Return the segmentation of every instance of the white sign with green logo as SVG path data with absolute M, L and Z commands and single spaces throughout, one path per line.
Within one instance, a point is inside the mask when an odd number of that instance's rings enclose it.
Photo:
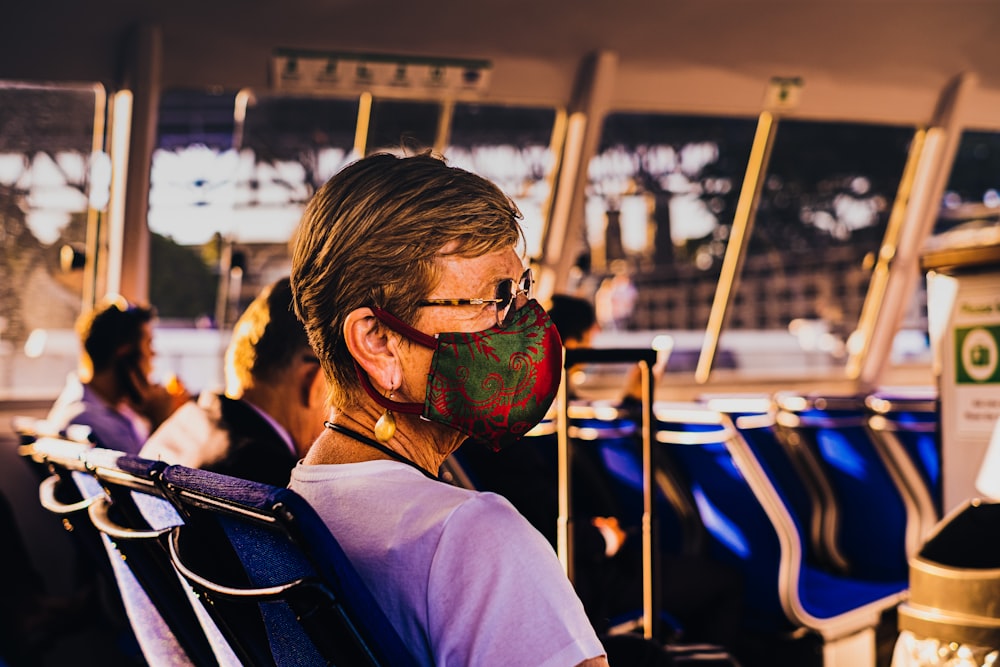
M 994 293 L 988 295 L 977 290 L 970 290 L 959 297 L 954 314 L 952 330 L 954 372 L 953 376 L 956 417 L 959 431 L 966 434 L 989 434 L 1000 417 L 1000 301 Z
M 955 328 L 956 356 L 956 382 L 960 384 L 1000 383 L 1000 326 L 978 326 Z

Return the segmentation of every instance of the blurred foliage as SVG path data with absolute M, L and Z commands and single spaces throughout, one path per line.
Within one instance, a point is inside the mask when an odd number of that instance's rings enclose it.
M 213 315 L 218 287 L 217 277 L 203 258 L 202 248 L 181 246 L 169 238 L 152 232 L 150 238 L 150 303 L 155 306 L 159 317 L 166 319 L 194 319 Z

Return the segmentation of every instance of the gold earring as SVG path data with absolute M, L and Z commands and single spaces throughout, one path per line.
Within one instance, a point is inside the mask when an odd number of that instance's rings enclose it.
M 396 422 L 393 414 L 387 407 L 383 413 L 377 421 L 373 429 L 375 437 L 380 443 L 386 443 L 392 438 L 396 431 Z M 391 389 L 388 393 L 388 397 L 391 401 L 393 395 Z

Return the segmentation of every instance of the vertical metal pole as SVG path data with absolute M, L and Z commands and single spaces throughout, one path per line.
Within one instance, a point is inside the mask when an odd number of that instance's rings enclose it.
M 557 555 L 569 580 L 573 582 L 574 577 L 573 554 L 573 522 L 571 506 L 571 464 L 572 452 L 569 445 L 568 432 L 568 375 L 565 354 L 557 400 L 557 465 L 558 499 L 557 538 Z
M 652 369 L 648 362 L 640 360 L 642 405 L 641 426 L 641 443 L 643 499 L 642 536 L 643 598 L 643 633 L 645 638 L 654 638 L 659 634 L 659 614 L 658 547 L 656 538 L 655 477 L 655 451 L 653 444 L 652 388 L 653 384 Z
M 122 278 L 125 267 L 126 206 L 132 107 L 132 95 L 130 91 L 124 90 L 115 93 L 112 98 L 111 113 L 111 136 L 109 147 L 112 174 L 109 199 L 107 210 L 107 252 L 105 289 L 112 294 L 123 294 Z M 134 295 L 126 295 L 126 298 L 136 299 Z
M 720 338 L 728 305 L 734 297 L 743 260 L 745 256 L 773 143 L 776 121 L 770 112 L 764 111 L 760 115 L 748 162 L 720 275 L 712 306 L 704 340 L 695 373 L 695 381 L 701 385 L 708 381 Z
M 962 73 L 949 81 L 942 91 L 929 126 L 924 133 L 909 189 L 905 193 L 905 210 L 893 237 L 887 232 L 880 250 L 878 269 L 885 274 L 878 294 L 869 289 L 865 306 L 872 302 L 870 312 L 864 312 L 858 328 L 866 335 L 863 342 L 849 360 L 847 372 L 862 387 L 877 387 L 888 363 L 893 342 L 921 276 L 919 263 L 922 245 L 933 230 L 964 127 L 963 111 L 978 83 L 978 77 L 971 73 Z
M 613 93 L 618 65 L 618 55 L 611 51 L 600 51 L 589 55 L 581 61 L 567 120 L 566 137 L 560 158 L 560 168 L 554 187 L 551 213 L 547 222 L 543 240 L 542 274 L 546 282 L 558 289 L 566 284 L 579 249 L 576 238 L 584 223 L 584 212 L 588 165 L 598 146 L 603 118 Z M 554 278 L 548 278 L 548 274 L 554 274 Z
M 359 107 L 357 123 L 354 144 L 354 153 L 358 158 L 362 157 L 366 154 L 368 137 L 371 119 L 371 113 L 373 102 L 373 98 L 372 94 L 368 92 L 363 92 L 359 98 Z
M 116 290 L 130 300 L 142 303 L 149 301 L 149 283 L 150 233 L 147 225 L 152 157 L 156 143 L 162 63 L 162 30 L 156 25 L 139 25 L 129 36 L 125 62 L 124 89 L 131 91 L 131 107 L 128 116 L 117 120 L 129 124 L 128 144 L 125 156 L 127 172 L 121 222 L 121 266 L 110 265 L 110 271 L 119 271 L 120 285 Z
M 850 355 L 847 362 L 847 378 L 858 379 L 875 334 L 880 312 L 882 312 L 891 275 L 891 268 L 894 261 L 916 178 L 918 168 L 921 163 L 928 134 L 928 130 L 917 130 L 912 139 L 907 160 L 902 175 L 880 247 L 876 264 L 873 269 L 867 293 L 855 332 L 851 335 L 852 343 L 849 348 Z
M 83 311 L 92 309 L 97 303 L 99 296 L 103 291 L 101 260 L 106 264 L 106 255 L 102 248 L 102 239 L 106 236 L 102 229 L 106 222 L 104 213 L 94 206 L 94 194 L 91 190 L 87 214 L 87 225 L 86 229 L 84 279 L 81 297 Z M 92 159 L 104 152 L 106 141 L 106 120 L 108 113 L 108 94 L 103 86 L 94 84 L 95 98 L 94 133 L 92 144 Z M 101 198 L 110 197 L 110 183 L 108 183 L 109 192 L 101 195 Z M 89 186 L 92 190 L 95 186 L 91 179 Z

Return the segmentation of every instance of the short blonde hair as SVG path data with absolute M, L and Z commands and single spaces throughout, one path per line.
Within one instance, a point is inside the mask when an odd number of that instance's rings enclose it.
M 438 280 L 435 261 L 446 245 L 453 255 L 475 257 L 518 244 L 524 240 L 518 221 L 521 215 L 513 201 L 488 180 L 464 170 L 447 166 L 443 160 L 428 154 L 400 158 L 389 154 L 375 154 L 349 165 L 318 190 L 307 205 L 299 229 L 292 262 L 291 281 L 296 312 L 304 324 L 312 347 L 319 357 L 331 389 L 332 403 L 339 408 L 358 403 L 361 393 L 354 364 L 344 342 L 345 317 L 357 308 L 379 306 L 411 325 L 415 321 L 420 301 L 428 296 Z
M 263 289 L 251 303 L 236 322 L 225 359 L 226 391 L 231 395 L 240 395 L 245 390 L 258 384 L 277 383 L 282 373 L 293 367 L 296 361 L 306 355 L 313 356 L 303 325 L 292 310 L 292 296 L 288 277 L 283 277 Z

